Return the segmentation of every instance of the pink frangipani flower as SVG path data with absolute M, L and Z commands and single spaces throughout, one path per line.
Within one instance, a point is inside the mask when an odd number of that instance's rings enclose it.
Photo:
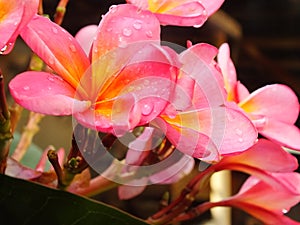
M 127 0 L 127 2 L 135 5 L 144 10 L 148 10 L 155 14 L 159 20 L 162 25 L 192 26 L 198 27 L 202 26 L 209 16 L 211 15 L 223 4 L 224 0 L 206 0 L 202 1 L 188 0 L 178 0 L 174 1 L 170 0 L 157 1 L 153 0 Z
M 134 5 L 125 4 L 112 7 L 108 13 L 102 18 L 95 35 L 89 58 L 85 53 L 78 42 L 66 31 L 48 19 L 36 16 L 21 33 L 22 37 L 34 52 L 45 61 L 56 74 L 45 72 L 25 72 L 15 77 L 9 84 L 11 93 L 17 103 L 30 110 L 44 114 L 57 115 L 74 115 L 78 122 L 87 127 L 105 132 L 109 132 L 119 135 L 125 130 L 130 130 L 138 125 L 147 123 L 157 116 L 165 107 L 170 96 L 171 90 L 177 74 L 173 64 L 172 52 L 160 46 L 160 26 L 155 16 L 147 11 L 140 12 Z M 137 29 L 133 24 L 138 20 L 141 26 Z
M 249 119 L 237 108 L 235 109 L 226 107 L 226 94 L 223 81 L 220 73 L 215 66 L 214 58 L 217 53 L 217 49 L 211 45 L 205 44 L 196 44 L 180 54 L 179 58 L 182 64 L 175 91 L 175 96 L 168 107 L 156 122 L 158 126 L 165 131 L 167 137 L 175 147 L 186 154 L 209 161 L 213 161 L 218 160 L 218 155 L 224 155 L 233 153 L 243 151 L 253 145 L 257 137 L 257 133 L 255 128 Z
M 294 125 L 299 115 L 299 103 L 296 94 L 288 86 L 280 84 L 274 84 L 263 87 L 249 94 L 248 90 L 237 80 L 235 68 L 230 57 L 230 52 L 228 44 L 226 43 L 220 46 L 218 57 L 218 63 L 222 71 L 223 77 L 224 77 L 225 87 L 228 93 L 228 101 L 232 101 L 238 104 L 238 105 L 249 117 L 255 125 L 259 133 L 267 138 L 284 146 L 294 149 L 300 150 L 300 129 Z
M 300 202 L 300 173 L 291 172 L 289 173 L 273 173 L 268 175 L 272 176 L 277 181 L 277 185 L 275 187 L 267 183 L 252 176 L 245 182 L 238 193 L 233 196 L 218 202 L 209 202 L 199 207 L 205 207 L 206 209 L 218 206 L 232 206 L 243 210 L 260 220 L 265 224 L 272 225 L 280 225 L 284 224 L 289 225 L 299 225 L 300 223 L 295 221 L 284 215 L 286 213 L 290 210 L 290 208 Z
M 6 54 L 10 53 L 13 48 L 16 39 L 21 31 L 30 21 L 37 12 L 39 0 L 0 0 L 0 54 Z

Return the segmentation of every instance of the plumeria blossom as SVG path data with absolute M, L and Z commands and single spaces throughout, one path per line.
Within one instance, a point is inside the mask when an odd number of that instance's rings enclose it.
M 231 197 L 218 202 L 208 202 L 201 206 L 202 207 L 209 208 L 219 206 L 229 206 L 236 207 L 245 211 L 263 222 L 270 225 L 280 225 L 284 224 L 289 225 L 299 225 L 300 223 L 295 221 L 284 215 L 286 213 L 290 210 L 290 208 L 300 202 L 300 173 L 289 172 L 291 173 L 276 173 L 268 174 L 277 180 L 277 186 L 273 186 L 253 176 L 247 179 L 237 194 Z
M 205 44 L 196 44 L 180 54 L 179 58 L 182 65 L 178 79 L 174 97 L 169 106 L 156 122 L 158 126 L 165 131 L 167 137 L 176 148 L 188 155 L 210 161 L 218 160 L 218 154 L 223 155 L 243 151 L 252 146 L 258 136 L 255 128 L 249 119 L 238 109 L 229 108 L 225 106 L 226 94 L 223 81 L 220 73 L 215 66 L 214 58 L 217 53 L 217 49 L 211 45 Z
M 78 122 L 87 127 L 101 131 L 114 133 L 120 135 L 123 130 L 130 130 L 139 124 L 147 123 L 158 115 L 165 107 L 176 79 L 176 69 L 173 64 L 172 52 L 160 46 L 160 24 L 154 15 L 147 11 L 140 12 L 134 5 L 125 4 L 112 7 L 102 19 L 99 25 L 92 45 L 90 57 L 88 57 L 77 41 L 63 29 L 48 19 L 37 15 L 21 33 L 22 37 L 34 52 L 43 59 L 56 74 L 45 72 L 25 72 L 15 77 L 9 84 L 11 93 L 17 103 L 30 110 L 44 114 L 57 115 L 74 115 Z M 137 29 L 134 25 L 137 20 L 140 25 Z
M 201 27 L 210 15 L 211 15 L 223 4 L 224 0 L 206 0 L 202 1 L 188 0 L 175 0 L 177 1 L 167 0 L 160 1 L 154 0 L 127 0 L 127 2 L 135 5 L 144 10 L 148 10 L 155 14 L 159 20 L 162 25 L 190 26 Z
M 251 175 L 237 194 L 231 197 L 222 200 L 218 202 L 206 202 L 187 212 L 187 215 L 195 216 L 213 207 L 220 206 L 233 206 L 246 211 L 261 220 L 267 224 L 293 224 L 300 224 L 282 215 L 289 211 L 289 209 L 300 201 L 300 191 L 299 187 L 300 177 L 299 173 L 294 172 L 298 166 L 298 162 L 296 158 L 286 151 L 280 146 L 266 139 L 259 139 L 254 145 L 245 151 L 237 154 L 224 156 L 219 162 L 210 166 L 197 177 L 197 181 L 201 181 L 200 188 L 207 183 L 206 181 L 216 172 L 224 170 L 231 170 L 243 172 Z M 182 220 L 190 217 L 183 214 Z M 190 183 L 190 185 L 195 185 L 195 180 Z
M 224 44 L 219 48 L 218 61 L 224 77 L 225 87 L 228 93 L 228 100 L 237 103 L 240 108 L 244 110 L 255 125 L 259 133 L 268 138 L 284 146 L 294 149 L 300 150 L 300 131 L 294 124 L 298 118 L 299 112 L 299 103 L 296 95 L 288 86 L 280 84 L 267 85 L 249 94 L 249 92 L 237 79 L 236 72 L 230 56 L 230 52 L 228 44 Z
M 16 39 L 21 31 L 29 22 L 37 12 L 39 0 L 9 0 L 11 1 L 4 0 L 0 0 L 0 54 L 8 54 L 13 48 Z

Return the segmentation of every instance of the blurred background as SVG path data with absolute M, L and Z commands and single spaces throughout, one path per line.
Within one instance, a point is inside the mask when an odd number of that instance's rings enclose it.
M 230 44 L 238 75 L 238 79 L 242 81 L 250 91 L 254 90 L 267 84 L 277 83 L 288 84 L 300 97 L 300 0 L 229 0 L 225 1 L 221 9 L 205 23 L 203 27 L 199 28 L 171 27 L 173 26 L 162 27 L 162 40 L 185 46 L 187 40 L 191 40 L 193 43 L 206 42 L 219 47 L 221 43 L 226 42 Z M 83 1 L 70 0 L 62 26 L 74 35 L 81 27 L 91 24 L 98 24 L 102 14 L 106 13 L 112 4 L 124 3 L 124 1 L 87 0 Z M 42 120 L 39 132 L 33 140 L 42 150 L 51 144 L 57 148 L 62 147 L 69 149 L 72 131 L 71 121 L 69 117 L 47 117 Z M 143 195 L 135 199 L 121 203 L 116 200 L 116 193 L 111 193 L 111 195 L 99 196 L 101 200 L 117 205 L 141 217 L 147 217 L 157 209 L 153 204 L 158 200 L 153 197 L 153 193 L 163 193 L 169 187 L 149 187 Z M 26 70 L 29 61 L 30 51 L 20 38 L 13 51 L 7 56 L 0 56 L 0 65 L 7 83 L 15 75 Z M 233 225 L 252 225 L 260 223 L 238 210 L 232 210 Z M 44 0 L 44 13 L 48 14 L 53 17 L 58 0 Z M 244 174 L 233 173 L 233 192 L 237 191 L 241 183 L 245 178 Z M 300 221 L 300 207 L 296 207 L 288 214 Z M 24 117 L 18 129 L 22 131 L 28 114 L 24 113 Z M 143 201 L 144 214 L 140 214 L 140 201 Z M 198 220 L 187 224 L 201 224 Z M 299 118 L 296 125 L 300 125 Z

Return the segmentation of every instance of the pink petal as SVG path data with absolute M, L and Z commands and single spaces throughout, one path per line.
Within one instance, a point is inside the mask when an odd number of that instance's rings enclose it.
M 219 139 L 223 141 L 220 147 L 220 152 L 222 155 L 227 154 L 243 151 L 252 146 L 255 142 L 257 138 L 257 132 L 252 122 L 240 111 L 228 108 L 224 110 L 220 108 L 213 112 L 213 128 L 220 132 L 224 132 L 223 137 Z M 223 127 L 220 127 L 220 123 L 222 123 L 222 119 L 226 119 L 223 122 Z M 211 138 L 215 141 L 214 137 Z M 215 143 L 218 143 L 216 139 Z M 221 118 L 224 117 L 226 118 Z
M 75 36 L 75 38 L 79 43 L 85 52 L 88 57 L 92 46 L 92 45 L 94 38 L 96 35 L 97 29 L 97 25 L 89 25 L 80 29 Z
M 127 200 L 132 198 L 135 197 L 140 194 L 145 190 L 148 180 L 148 178 L 146 177 L 138 180 L 139 185 L 131 185 L 131 182 L 127 183 L 129 184 L 123 185 L 118 187 L 118 194 L 120 199 L 123 200 Z M 145 185 L 142 185 L 143 184 Z
M 226 94 L 224 87 L 223 79 L 218 71 L 213 64 L 214 62 L 212 57 L 210 63 L 208 58 L 213 56 L 216 50 L 206 45 L 195 45 L 180 54 L 180 60 L 182 64 L 181 71 L 182 74 L 191 78 L 195 80 L 195 88 L 193 97 L 193 101 L 194 105 L 197 109 L 210 106 L 211 107 L 223 105 L 225 104 Z M 203 54 L 206 50 L 207 54 Z
M 237 93 L 237 103 L 242 101 L 247 98 L 250 94 L 247 88 L 239 81 L 237 81 L 236 91 Z
M 134 5 L 138 7 L 139 8 L 143 9 L 147 9 L 149 5 L 148 2 L 148 0 L 126 0 L 126 2 Z
M 253 204 L 278 213 L 282 213 L 283 210 L 290 210 L 290 208 L 300 202 L 300 174 L 294 172 L 292 173 L 275 173 L 271 174 L 277 181 L 277 186 L 271 186 L 265 182 L 256 178 L 252 176 L 244 183 L 238 194 L 232 197 L 248 203 Z
M 225 87 L 228 93 L 228 97 L 226 98 L 230 101 L 234 101 L 237 102 L 238 97 L 236 92 L 237 78 L 235 67 L 230 57 L 230 51 L 229 46 L 226 42 L 220 46 L 218 56 L 218 63 L 221 69 L 224 79 Z
M 67 81 L 71 85 L 76 88 L 82 75 L 83 75 L 90 63 L 85 53 L 82 49 L 78 42 L 65 30 L 63 28 L 44 17 L 40 16 L 35 16 L 31 21 L 26 28 L 23 29 L 21 35 L 24 40 L 34 52 L 46 62 L 53 70 Z
M 5 173 L 6 175 L 22 179 L 24 179 L 28 180 L 40 177 L 42 173 L 38 171 L 26 167 L 22 165 L 17 161 L 9 157 L 7 161 L 7 167 Z
M 185 3 L 181 3 L 180 5 L 175 6 L 171 8 L 170 6 L 165 6 L 166 10 L 162 10 L 158 7 L 157 11 L 153 11 L 162 25 L 188 26 L 192 26 L 199 27 L 203 25 L 206 21 L 207 19 L 207 15 L 205 9 L 201 3 L 197 1 L 194 1 L 190 2 L 186 1 Z M 172 5 L 175 1 L 169 1 Z
M 15 0 L 13 1 L 1 1 L 0 4 L 1 11 L 0 20 L 1 21 L 0 26 L 0 34 L 1 32 L 0 41 L 0 54 L 8 54 L 12 49 L 15 41 L 20 32 L 27 24 L 32 18 L 37 11 L 38 6 L 39 2 L 38 0 Z
M 144 159 L 148 156 L 149 152 L 153 149 L 152 144 L 153 137 L 154 133 L 154 128 L 149 127 L 145 127 L 144 132 L 133 141 L 129 143 L 128 147 L 129 147 L 125 160 L 126 164 L 133 165 L 141 165 Z
M 299 128 L 294 125 L 292 125 L 278 121 L 271 119 L 265 119 L 265 123 L 261 130 L 260 128 L 258 132 L 267 138 L 281 145 L 294 149 L 300 150 L 300 132 Z
M 241 153 L 236 155 L 232 155 L 224 156 L 220 162 L 216 166 L 218 170 L 223 169 L 234 169 L 255 175 L 259 173 L 265 173 L 265 171 L 274 172 L 291 172 L 298 168 L 298 164 L 297 159 L 289 153 L 282 149 L 279 145 L 275 144 L 270 141 L 263 139 L 259 139 L 254 145 L 247 150 Z
M 96 38 L 93 44 L 92 60 L 94 61 L 98 60 L 101 56 L 114 49 L 119 47 L 121 48 L 125 47 L 129 44 L 137 42 L 146 41 L 153 41 L 159 44 L 160 36 L 160 25 L 157 19 L 151 12 L 147 11 L 141 11 L 136 7 L 132 5 L 128 4 L 112 6 L 109 11 L 102 19 L 99 25 Z
M 89 106 L 91 104 L 87 101 L 81 101 L 74 98 L 75 90 L 66 82 L 61 78 L 55 75 L 49 73 L 43 72 L 25 72 L 16 76 L 9 84 L 10 91 L 12 95 L 16 102 L 25 108 L 29 110 L 45 114 L 52 115 L 69 115 L 73 113 L 85 111 Z
M 191 157 L 187 155 L 183 155 L 180 159 L 169 167 L 166 168 L 154 174 L 149 177 L 152 183 L 167 184 L 175 183 L 191 172 L 193 169 L 195 164 L 195 160 Z
M 297 120 L 299 112 L 299 104 L 298 99 L 295 93 L 287 86 L 279 84 L 274 84 L 272 85 L 268 85 L 257 90 L 252 93 L 245 99 L 239 105 L 244 111 L 250 114 L 266 116 L 266 117 L 290 124 L 293 124 Z
M 96 108 L 103 108 L 103 104 L 110 100 L 113 101 L 121 95 L 131 93 L 134 97 L 136 102 L 134 103 L 142 115 L 136 115 L 135 117 L 140 119 L 139 125 L 141 125 L 149 122 L 160 114 L 170 100 L 175 84 L 177 73 L 176 65 L 173 65 L 173 57 L 163 48 L 152 44 L 139 46 L 134 44 L 125 49 L 120 48 L 113 54 L 101 59 L 96 67 L 95 71 L 103 71 L 100 76 L 86 77 L 87 82 L 82 82 L 84 84 L 92 80 L 93 87 L 92 93 L 98 93 Z
M 168 139 L 177 149 L 185 154 L 208 161 L 218 161 L 219 156 L 217 148 L 210 138 L 205 134 L 185 126 L 177 122 L 173 122 L 171 118 L 166 120 L 166 117 L 163 117 L 163 119 L 159 118 L 156 119 L 151 123 L 161 128 L 166 135 Z M 195 118 L 197 119 L 193 121 L 198 121 L 197 112 L 196 114 L 192 114 L 188 117 Z M 180 119 L 181 115 L 178 116 Z M 187 122 L 187 120 L 184 121 Z
M 209 16 L 213 14 L 215 12 L 220 8 L 224 1 L 225 0 L 201 0 L 201 3 L 204 7 L 208 15 Z

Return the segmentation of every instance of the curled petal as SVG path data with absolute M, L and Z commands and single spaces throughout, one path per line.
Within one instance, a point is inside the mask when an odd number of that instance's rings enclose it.
M 266 116 L 275 120 L 291 124 L 295 123 L 298 117 L 299 111 L 299 104 L 298 99 L 296 95 L 288 86 L 279 84 L 275 84 L 271 85 L 268 85 L 257 90 L 252 93 L 238 105 L 246 112 L 250 114 Z
M 17 37 L 21 31 L 27 24 L 32 18 L 37 11 L 38 6 L 39 2 L 38 0 L 16 0 L 12 1 L 0 0 L 0 34 L 1 32 L 0 41 L 0 48 L 1 54 L 8 54 L 12 49 L 15 41 Z
M 212 15 L 215 12 L 220 8 L 224 1 L 225 0 L 201 0 L 201 4 L 205 7 L 205 9 L 207 12 L 208 16 Z
M 51 115 L 71 115 L 72 113 L 81 112 L 85 110 L 90 106 L 90 102 L 86 101 L 81 101 L 74 98 L 75 90 L 66 82 L 61 78 L 55 75 L 49 73 L 43 72 L 25 72 L 16 76 L 9 84 L 10 91 L 16 102 L 27 109 L 36 112 Z
M 90 63 L 85 53 L 79 44 L 71 34 L 58 25 L 52 22 L 47 18 L 40 16 L 36 15 L 31 21 L 26 28 L 22 29 L 21 35 L 24 40 L 34 52 L 54 70 L 58 74 L 71 85 L 72 85 L 74 89 L 77 87 L 80 79 L 88 67 Z

